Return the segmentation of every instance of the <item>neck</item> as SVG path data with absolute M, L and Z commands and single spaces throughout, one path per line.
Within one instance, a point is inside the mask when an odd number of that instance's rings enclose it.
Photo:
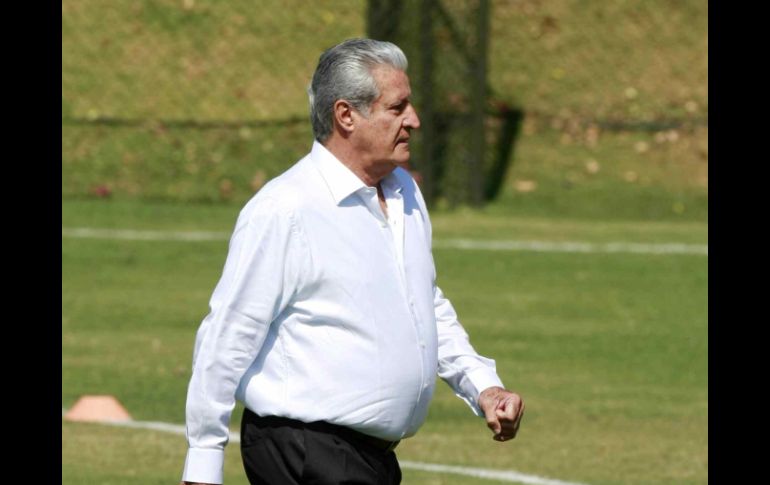
M 374 163 L 363 155 L 354 150 L 349 143 L 342 142 L 337 136 L 333 136 L 322 144 L 341 162 L 347 167 L 363 182 L 368 186 L 373 187 L 378 185 L 382 179 L 392 172 L 396 168 L 391 165 Z

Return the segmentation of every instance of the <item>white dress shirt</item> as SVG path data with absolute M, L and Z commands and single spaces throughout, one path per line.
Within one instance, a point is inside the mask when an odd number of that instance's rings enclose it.
M 275 415 L 309 422 L 323 420 L 387 440 L 398 440 L 415 434 L 426 416 L 438 374 L 479 416 L 483 415 L 476 403 L 480 392 L 491 386 L 502 386 L 493 361 L 476 354 L 452 306 L 437 286 L 431 248 L 431 227 L 423 197 L 410 174 L 399 167 L 381 181 L 388 209 L 387 219 L 380 206 L 376 188 L 367 186 L 320 143 L 314 143 L 311 153 L 262 188 L 242 209 L 232 236 L 223 273 L 210 300 L 210 311 L 197 332 L 186 409 L 188 452 L 182 480 L 221 483 L 230 416 L 237 398 L 258 415 Z

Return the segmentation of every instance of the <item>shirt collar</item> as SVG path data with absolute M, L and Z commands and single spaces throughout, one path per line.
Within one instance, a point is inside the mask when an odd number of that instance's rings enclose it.
M 367 187 L 365 183 L 318 141 L 314 141 L 311 152 L 311 156 L 328 187 L 337 206 L 345 199 L 352 194 L 362 189 Z M 383 178 L 381 184 L 394 192 L 401 192 L 401 183 L 394 171 Z
M 386 191 L 401 193 L 402 189 L 402 183 L 400 179 L 396 174 L 397 168 L 381 180 L 381 184 Z
M 367 186 L 352 171 L 341 162 L 325 147 L 317 141 L 314 141 L 311 153 L 311 157 L 315 162 L 317 167 L 328 187 L 337 206 L 346 198 L 360 189 Z

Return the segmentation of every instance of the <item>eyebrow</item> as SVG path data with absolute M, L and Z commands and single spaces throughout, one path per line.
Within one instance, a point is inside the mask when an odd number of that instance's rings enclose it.
M 407 97 L 395 101 L 390 103 L 388 106 L 390 108 L 397 107 L 406 104 L 410 103 L 410 99 L 411 98 Z

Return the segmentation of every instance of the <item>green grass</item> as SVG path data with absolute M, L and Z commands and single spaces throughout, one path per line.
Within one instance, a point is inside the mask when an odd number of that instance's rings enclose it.
M 207 130 L 194 130 L 182 128 L 74 126 L 62 125 L 62 152 L 73 156 L 63 156 L 62 194 L 71 197 L 89 196 L 95 186 L 106 186 L 117 195 L 128 198 L 221 202 L 240 201 L 287 168 L 287 161 L 297 161 L 312 143 L 313 139 L 308 123 L 295 126 L 235 130 L 226 128 Z
M 181 475 L 186 450 L 184 437 L 154 431 L 129 429 L 81 423 L 62 422 L 62 483 L 84 485 L 163 485 L 176 482 Z M 439 473 L 403 469 L 403 484 L 418 483 L 425 485 L 459 485 L 468 483 L 468 477 Z M 224 480 L 227 485 L 248 485 L 241 463 L 237 445 L 227 447 L 224 471 Z M 104 447 L 105 442 L 111 445 Z M 153 464 L 148 468 L 147 463 Z
M 654 135 L 604 132 L 595 144 L 574 138 L 570 140 L 550 131 L 525 132 L 518 141 L 498 199 L 486 208 L 487 212 L 502 215 L 552 217 L 576 219 L 669 221 L 706 221 L 708 214 L 707 129 L 680 135 L 676 141 L 657 141 Z M 200 131 L 181 128 L 150 129 L 63 126 L 63 151 L 78 155 L 63 158 L 62 195 L 68 198 L 98 198 L 92 193 L 95 187 L 108 186 L 113 198 L 168 201 L 242 204 L 267 181 L 276 176 L 306 154 L 313 142 L 308 125 L 300 124 L 292 127 L 251 129 L 242 131 L 222 129 Z M 640 153 L 636 148 L 640 142 L 646 144 L 646 150 Z M 435 207 L 446 208 L 446 204 L 439 199 Z
M 397 449 L 402 460 L 505 469 L 595 484 L 704 483 L 708 480 L 707 257 L 690 255 L 576 254 L 435 250 L 441 288 L 453 302 L 478 351 L 495 359 L 503 382 L 523 395 L 528 409 L 518 438 L 508 444 L 495 443 L 482 422 L 440 382 L 425 426 Z M 62 407 L 70 407 L 81 394 L 115 394 L 135 419 L 182 423 L 194 336 L 225 259 L 227 242 L 142 242 L 62 238 Z M 183 437 L 152 432 L 63 422 L 62 483 L 175 483 L 181 471 L 186 446 Z M 570 220 L 540 217 L 506 217 L 497 213 L 437 212 L 434 217 L 434 236 L 514 239 L 707 243 L 707 225 L 699 222 Z M 172 204 L 115 200 L 63 200 L 62 226 L 230 231 L 240 208 L 234 205 Z M 405 483 L 470 483 L 467 477 L 404 470 Z M 228 448 L 226 483 L 244 483 L 236 445 Z
M 652 221 L 616 220 L 577 220 L 554 216 L 511 215 L 497 210 L 493 207 L 480 212 L 468 209 L 431 211 L 431 221 L 437 237 L 452 238 L 471 238 L 603 242 L 611 241 L 704 243 L 708 236 L 708 227 L 706 222 L 665 220 Z M 242 206 L 232 204 L 190 203 L 112 199 L 101 200 L 83 199 L 68 199 L 63 201 L 62 223 L 65 228 L 88 227 L 149 230 L 161 229 L 176 230 L 230 232 Z
M 98 2 L 93 0 L 66 0 L 62 5 L 62 114 L 76 117 L 185 118 L 222 120 L 269 119 L 306 115 L 305 88 L 321 50 L 345 38 L 365 35 L 366 1 L 319 0 L 311 10 L 300 0 L 264 1 L 256 8 L 250 1 L 223 2 L 160 0 Z M 554 0 L 549 2 L 496 0 L 491 2 L 489 70 L 490 83 L 496 97 L 537 112 L 556 114 L 562 112 L 599 117 L 690 116 L 707 112 L 708 43 L 707 38 L 708 3 L 702 1 L 670 2 L 655 0 L 618 2 Z M 455 2 L 442 2 L 461 32 L 472 29 L 469 7 Z M 419 16 L 418 2 L 404 2 L 404 26 Z M 441 21 L 436 21 L 437 45 L 448 45 L 449 32 Z M 686 102 L 695 102 L 697 114 L 685 109 Z
M 310 10 L 300 0 L 261 2 L 257 8 L 251 2 L 66 0 L 62 5 L 62 194 L 66 197 L 88 197 L 105 187 L 117 197 L 174 201 L 228 202 L 239 206 L 259 187 L 306 153 L 312 140 L 309 122 L 243 127 L 238 122 L 307 119 L 306 87 L 321 51 L 345 38 L 364 34 L 366 2 L 321 1 Z M 707 3 L 702 1 L 670 2 L 659 0 L 618 2 L 492 1 L 489 80 L 495 99 L 520 107 L 528 113 L 499 197 L 489 210 L 512 215 L 592 219 L 705 220 L 708 212 L 708 128 L 683 127 L 650 133 L 601 131 L 593 122 L 605 118 L 635 122 L 665 119 L 692 121 L 708 119 Z M 159 125 L 148 120 L 230 121 L 236 127 L 201 129 Z M 70 119 L 122 118 L 144 120 L 137 126 L 121 127 L 70 123 Z M 443 2 L 464 30 L 470 25 L 459 3 Z M 416 2 L 405 2 L 404 23 L 417 18 Z M 448 42 L 446 28 L 438 26 L 437 38 L 442 46 Z M 439 109 L 448 109 L 453 102 L 436 94 Z M 464 77 L 443 82 L 452 89 L 466 81 Z
M 325 1 L 310 10 L 302 0 L 287 0 L 255 3 L 243 1 L 215 2 L 206 1 L 188 2 L 173 0 L 114 1 L 107 3 L 91 0 L 66 0 L 62 5 L 62 115 L 80 118 L 110 117 L 215 120 L 226 121 L 285 118 L 305 114 L 307 105 L 305 89 L 321 51 L 345 38 L 363 34 L 365 2 Z
M 525 121 L 525 129 L 517 144 L 500 196 L 488 209 L 493 212 L 504 214 L 608 220 L 639 220 L 706 221 L 708 213 L 708 129 L 698 129 L 688 133 L 679 131 L 674 142 L 660 136 L 642 133 L 601 133 L 595 142 L 586 141 L 585 133 L 569 136 L 550 131 L 528 131 Z M 521 190 L 523 182 L 529 182 L 531 191 Z
M 478 351 L 495 359 L 504 382 L 524 395 L 528 410 L 518 439 L 503 445 L 492 441 L 484 425 L 441 383 L 424 428 L 397 449 L 400 459 L 503 469 L 595 484 L 705 483 L 708 479 L 707 257 L 690 255 L 570 254 L 519 252 L 478 252 L 436 249 L 439 283 L 454 303 Z M 312 138 L 308 122 L 270 125 L 270 121 L 307 118 L 306 86 L 321 50 L 343 39 L 364 34 L 366 2 L 319 1 L 310 10 L 301 0 L 259 2 L 66 0 L 62 5 L 62 226 L 230 232 L 242 204 L 265 183 L 308 152 Z M 708 236 L 708 127 L 697 124 L 708 116 L 707 3 L 702 1 L 550 2 L 493 0 L 488 78 L 495 99 L 520 107 L 527 113 L 498 199 L 480 211 L 448 210 L 446 200 L 438 200 L 432 211 L 435 238 L 707 244 Z M 194 336 L 224 263 L 228 242 L 138 242 L 62 238 L 62 406 L 69 407 L 82 394 L 115 394 L 136 419 L 182 423 Z M 62 484 L 176 483 L 186 450 L 183 437 L 156 432 L 62 422 Z M 640 122 L 664 119 L 682 119 L 690 125 L 653 132 L 609 132 L 592 123 L 603 118 Z M 466 477 L 404 470 L 404 483 L 447 484 L 472 482 Z M 226 484 L 245 484 L 236 446 L 227 448 Z M 235 126 L 201 129 L 160 125 L 152 120 L 227 121 Z M 122 127 L 71 123 L 70 119 L 122 118 L 144 120 L 139 125 Z M 456 2 L 443 2 L 457 19 L 467 19 Z M 407 2 L 406 16 L 415 19 L 414 2 Z M 244 120 L 266 121 L 266 125 L 240 126 Z M 447 30 L 439 26 L 438 41 L 447 42 Z
M 703 1 L 670 2 L 642 0 L 618 2 L 556 0 L 547 2 L 528 0 L 514 2 L 492 1 L 490 57 L 490 79 L 497 97 L 536 112 L 619 119 L 652 119 L 664 117 L 687 117 L 707 113 L 708 41 L 708 4 Z M 687 101 L 698 105 L 693 112 L 685 108 Z
M 62 421 L 62 484 L 84 485 L 126 485 L 133 484 L 142 485 L 178 483 L 181 477 L 186 451 L 185 437 L 149 430 L 129 429 L 83 423 L 73 423 Z M 237 446 L 231 446 L 226 449 L 225 482 L 229 485 L 248 485 L 240 460 L 240 455 Z

